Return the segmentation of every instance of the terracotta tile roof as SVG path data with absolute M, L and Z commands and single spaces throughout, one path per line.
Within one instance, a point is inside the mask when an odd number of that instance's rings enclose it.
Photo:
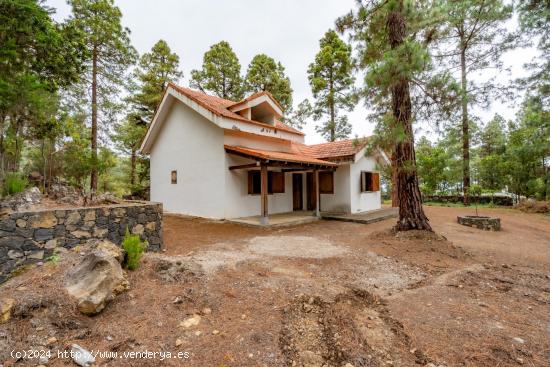
M 305 135 L 304 133 L 299 130 L 292 127 L 278 120 L 276 120 L 275 123 L 275 127 L 279 129 L 283 129 L 287 131 L 297 133 L 295 134 Z
M 267 159 L 271 160 L 280 161 L 300 163 L 313 164 L 325 166 L 337 166 L 334 163 L 318 159 L 305 155 L 285 152 L 271 151 L 255 149 L 240 147 L 236 146 L 224 145 L 225 150 L 230 153 L 236 153 L 241 155 L 245 155 L 261 159 Z
M 283 107 L 280 104 L 273 96 L 270 92 L 266 91 L 259 91 L 240 101 L 235 103 L 229 107 L 234 107 L 242 104 L 252 100 L 263 95 L 267 95 L 281 110 L 282 111 L 284 111 Z
M 171 83 L 168 85 L 180 93 L 181 93 L 216 115 L 243 122 L 264 126 L 267 125 L 264 123 L 247 119 L 240 115 L 227 109 L 231 106 L 236 104 L 236 102 L 215 96 L 209 95 L 199 91 L 183 87 Z M 279 130 L 299 135 L 303 135 L 305 134 L 279 121 L 277 121 L 274 127 Z M 268 92 L 259 92 L 263 94 Z
M 368 142 L 368 138 L 362 138 L 358 139 L 351 139 L 332 142 L 310 145 L 292 143 L 296 151 L 302 154 L 310 156 L 319 159 L 325 159 L 336 158 L 354 155 L 360 151 Z

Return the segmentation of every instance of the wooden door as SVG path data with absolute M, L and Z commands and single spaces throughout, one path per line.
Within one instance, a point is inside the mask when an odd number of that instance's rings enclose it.
M 315 177 L 313 172 L 308 172 L 306 177 L 307 199 L 307 210 L 315 210 L 316 208 L 316 204 L 317 200 L 316 195 Z
M 303 209 L 303 182 L 302 173 L 295 173 L 292 175 L 293 189 L 293 209 L 294 211 L 298 211 Z

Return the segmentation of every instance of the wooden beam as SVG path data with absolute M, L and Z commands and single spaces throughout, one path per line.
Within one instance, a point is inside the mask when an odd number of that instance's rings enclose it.
M 259 167 L 260 165 L 260 163 L 259 162 L 255 162 L 253 163 L 240 165 L 230 166 L 229 169 L 230 170 L 245 169 Z
M 305 172 L 312 171 L 312 169 L 308 168 L 300 167 L 297 167 L 293 168 L 285 168 L 280 170 L 285 173 L 288 172 Z
M 320 205 L 321 205 L 320 201 L 320 197 L 319 178 L 319 170 L 315 169 L 314 172 L 314 179 L 315 185 L 314 183 L 315 189 L 316 200 L 315 215 L 316 217 L 320 217 Z
M 260 194 L 261 201 L 261 212 L 260 223 L 264 225 L 268 225 L 268 166 L 265 164 L 261 164 L 261 196 Z

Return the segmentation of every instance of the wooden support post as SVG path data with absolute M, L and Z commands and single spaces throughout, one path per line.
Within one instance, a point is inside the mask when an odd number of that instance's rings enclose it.
M 268 218 L 268 168 L 266 164 L 262 164 L 261 167 L 261 211 L 260 222 L 262 225 L 266 225 L 269 223 Z
M 315 215 L 316 217 L 320 217 L 320 204 L 321 206 L 320 199 L 319 179 L 319 170 L 315 169 L 314 172 L 314 182 L 316 202 L 315 209 Z

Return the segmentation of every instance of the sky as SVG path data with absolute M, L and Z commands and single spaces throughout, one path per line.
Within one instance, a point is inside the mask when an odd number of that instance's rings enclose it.
M 319 49 L 319 40 L 329 28 L 334 28 L 334 20 L 356 6 L 354 0 L 176 0 L 114 0 L 123 13 L 122 24 L 131 30 L 131 42 L 140 54 L 148 52 L 159 39 L 164 39 L 175 53 L 180 56 L 180 68 L 185 76 L 179 83 L 187 87 L 191 70 L 201 68 L 203 55 L 212 45 L 222 40 L 228 41 L 239 58 L 244 74 L 249 63 L 256 54 L 264 53 L 283 63 L 294 91 L 293 98 L 295 106 L 305 98 L 312 99 L 307 73 L 308 66 L 314 59 Z M 353 127 L 352 136 L 366 136 L 372 134 L 375 123 L 367 120 L 368 109 L 362 101 L 347 116 Z M 513 67 L 511 76 L 500 74 L 501 79 L 514 78 L 524 75 L 522 65 L 530 60 L 536 53 L 532 48 L 511 51 L 503 57 L 505 66 Z M 485 123 L 497 112 L 509 119 L 513 118 L 517 110 L 517 106 L 495 102 L 488 111 L 480 110 L 474 111 Z M 69 15 L 71 9 L 65 0 L 47 0 L 45 4 L 56 9 L 55 19 L 61 21 Z M 306 134 L 306 144 L 324 142 L 323 138 L 315 132 L 316 122 L 310 121 L 303 130 Z M 417 132 L 433 137 L 428 126 L 421 126 Z M 362 81 L 358 77 L 357 84 L 361 85 Z

